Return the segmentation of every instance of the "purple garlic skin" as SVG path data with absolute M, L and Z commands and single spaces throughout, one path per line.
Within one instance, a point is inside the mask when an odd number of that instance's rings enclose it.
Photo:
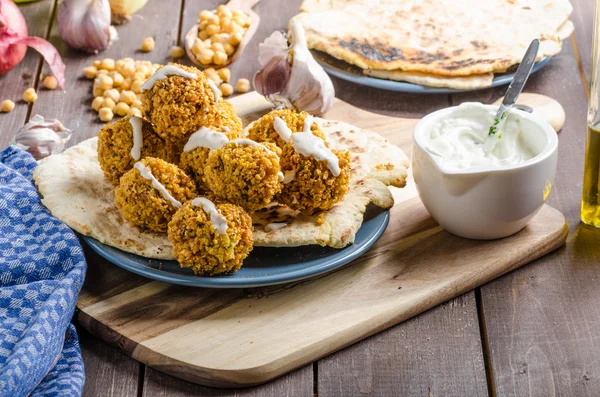
M 314 59 L 307 46 L 302 26 L 297 22 L 293 20 L 290 22 L 291 46 L 281 32 L 275 32 L 259 45 L 259 61 L 262 67 L 255 75 L 253 79 L 254 88 L 278 107 L 285 107 L 301 111 L 305 111 L 314 116 L 321 116 L 332 108 L 335 97 L 335 91 L 331 80 L 324 70 Z
M 37 160 L 38 160 L 53 154 L 57 154 L 62 152 L 66 143 L 71 138 L 71 130 L 67 129 L 58 119 L 46 119 L 40 115 L 36 115 L 31 117 L 30 121 L 18 130 L 15 139 L 16 146 L 27 151 Z

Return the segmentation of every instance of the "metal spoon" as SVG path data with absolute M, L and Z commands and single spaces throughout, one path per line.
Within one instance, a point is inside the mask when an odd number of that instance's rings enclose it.
M 496 114 L 493 125 L 490 127 L 489 132 L 484 144 L 484 149 L 486 153 L 490 153 L 493 149 L 498 141 L 501 137 L 501 131 L 509 113 L 513 108 L 518 98 L 521 93 L 535 63 L 540 43 L 539 39 L 534 39 L 529 46 L 508 88 L 503 101 Z

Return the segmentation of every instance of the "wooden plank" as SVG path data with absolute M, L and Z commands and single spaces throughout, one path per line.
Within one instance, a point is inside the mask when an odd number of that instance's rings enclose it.
M 38 113 L 46 117 L 58 118 L 67 126 L 76 130 L 69 142 L 69 146 L 96 135 L 103 124 L 99 120 L 96 112 L 90 109 L 90 105 L 93 98 L 91 94 L 92 82 L 83 77 L 83 69 L 92 64 L 94 60 L 108 58 L 119 59 L 125 57 L 131 57 L 163 64 L 171 60 L 169 56 L 169 48 L 177 42 L 182 0 L 169 1 L 167 7 L 164 2 L 155 0 L 147 3 L 141 10 L 134 14 L 131 21 L 116 28 L 120 39 L 105 51 L 95 55 L 90 55 L 68 48 L 58 35 L 58 28 L 53 26 L 50 36 L 50 41 L 57 47 L 67 65 L 65 91 L 53 91 L 41 90 L 32 110 L 32 114 Z M 156 44 L 152 52 L 144 53 L 139 50 L 143 39 L 149 36 L 154 37 Z M 48 68 L 44 65 L 43 73 L 49 73 Z
M 591 62 L 593 27 L 594 11 L 594 0 L 571 0 L 574 6 L 574 11 L 571 17 L 575 27 L 573 37 L 577 45 L 576 50 L 581 63 L 582 70 L 588 83 L 590 82 Z M 600 13 L 600 10 L 595 11 Z
M 85 329 L 78 327 L 78 333 L 85 367 L 86 379 L 83 392 L 83 396 L 95 397 L 98 396 L 109 397 L 134 396 L 138 395 L 138 388 L 141 364 L 125 355 L 117 349 L 107 344 L 88 333 Z
M 239 389 L 215 389 L 179 380 L 149 367 L 147 367 L 143 385 L 143 397 L 179 397 L 198 396 L 207 397 L 211 396 L 232 397 L 278 397 L 282 396 L 291 397 L 313 397 L 313 368 L 311 364 L 304 367 L 265 385 L 251 388 Z
M 554 97 L 564 106 L 567 115 L 566 124 L 559 136 L 559 160 L 554 189 L 548 201 L 565 215 L 573 232 L 565 248 L 532 263 L 480 288 L 491 362 L 491 368 L 496 394 L 500 396 L 554 396 L 596 396 L 600 394 L 597 367 L 597 356 L 600 331 L 591 325 L 599 320 L 597 305 L 600 295 L 596 280 L 600 277 L 597 261 L 598 256 L 597 243 L 598 231 L 579 226 L 579 210 L 586 132 L 587 101 L 571 41 L 565 40 L 562 52 L 553 58 L 547 67 L 532 77 L 525 89 Z M 475 96 L 462 95 L 455 98 L 456 102 L 464 100 L 495 99 L 504 92 L 500 87 Z M 581 49 L 580 54 L 591 49 Z
M 327 358 L 320 360 L 318 364 L 319 375 L 318 392 L 319 397 L 352 396 L 459 396 L 487 396 L 487 390 L 474 293 L 471 291 L 438 307 Z
M 35 86 L 35 78 L 42 59 L 41 55 L 33 49 L 29 48 L 23 60 L 13 69 L 9 72 L 0 76 L 0 100 L 9 99 L 16 103 L 16 107 L 11 113 L 0 113 L 0 150 L 12 143 L 17 130 L 25 123 L 29 107 L 21 98 L 24 91 L 27 88 Z M 19 7 L 27 23 L 29 31 L 29 35 L 46 38 L 49 30 L 49 25 L 52 20 L 51 16 L 54 6 L 54 0 L 45 0 L 37 2 L 23 5 Z

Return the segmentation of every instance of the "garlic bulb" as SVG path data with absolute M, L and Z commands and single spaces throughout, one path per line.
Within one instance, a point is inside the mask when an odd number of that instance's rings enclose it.
M 290 21 L 291 46 L 282 32 L 275 32 L 259 45 L 259 62 L 262 68 L 254 76 L 253 83 L 256 90 L 277 106 L 281 106 L 307 112 L 316 116 L 321 116 L 332 107 L 335 95 L 334 87 L 329 77 L 323 69 L 314 59 L 307 46 L 303 28 L 296 20 Z
M 105 50 L 118 37 L 115 29 L 111 25 L 111 15 L 110 6 L 108 0 L 65 0 L 61 3 L 58 13 L 58 21 L 59 33 L 61 37 L 70 47 L 90 53 L 95 53 Z
M 132 15 L 140 9 L 146 4 L 148 0 L 109 0 L 111 10 L 112 18 L 112 22 L 115 24 L 121 24 L 130 20 Z
M 36 115 L 31 118 L 29 122 L 19 129 L 16 135 L 15 140 L 16 146 L 29 152 L 37 160 L 53 154 L 62 153 L 65 143 L 71 138 L 71 130 L 65 128 L 59 120 L 55 119 L 46 119 L 40 115 Z

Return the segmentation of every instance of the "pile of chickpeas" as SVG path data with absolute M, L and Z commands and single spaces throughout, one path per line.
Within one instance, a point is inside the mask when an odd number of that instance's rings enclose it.
M 128 57 L 116 61 L 110 58 L 94 61 L 93 65 L 85 68 L 84 73 L 88 79 L 93 79 L 93 93 L 94 99 L 91 105 L 92 109 L 98 112 L 100 120 L 104 122 L 111 121 L 115 115 L 122 116 L 141 116 L 140 90 L 142 85 L 161 65 L 146 61 L 136 60 Z
M 199 22 L 198 36 L 194 41 L 191 51 L 201 65 L 209 65 L 220 66 L 226 64 L 229 57 L 233 55 L 243 38 L 243 37 L 251 23 L 251 17 L 239 10 L 233 9 L 221 4 L 214 12 L 209 10 L 203 10 L 199 15 Z

